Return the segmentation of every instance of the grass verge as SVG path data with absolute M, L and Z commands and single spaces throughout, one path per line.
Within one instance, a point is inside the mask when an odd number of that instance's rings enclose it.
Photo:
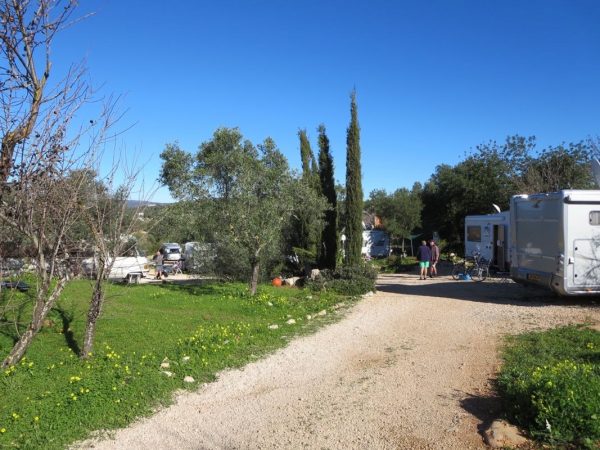
M 329 292 L 315 293 L 308 290 L 262 287 L 254 298 L 248 295 L 246 286 L 241 284 L 173 285 L 111 285 L 103 314 L 98 324 L 94 355 L 86 362 L 77 357 L 84 330 L 86 314 L 92 288 L 88 281 L 78 280 L 69 285 L 24 359 L 19 364 L 0 372 L 0 448 L 61 448 L 88 435 L 92 430 L 106 430 L 125 426 L 138 417 L 150 414 L 157 406 L 169 404 L 176 389 L 196 389 L 199 383 L 213 380 L 217 372 L 227 367 L 238 367 L 285 344 L 289 337 L 311 331 L 330 318 L 331 314 L 310 320 L 306 317 L 323 310 L 332 310 L 341 300 L 351 300 Z M 1 292 L 0 345 L 0 357 L 7 354 L 17 336 L 13 321 L 24 324 L 28 318 L 28 294 L 5 290 Z M 193 377 L 193 382 L 185 382 L 184 377 Z M 287 324 L 293 318 L 296 324 Z
M 600 332 L 581 326 L 569 326 L 542 332 L 533 332 L 509 338 L 503 354 L 504 364 L 498 379 L 499 392 L 505 402 L 505 407 L 510 419 L 525 429 L 534 438 L 543 442 L 570 448 L 600 448 Z

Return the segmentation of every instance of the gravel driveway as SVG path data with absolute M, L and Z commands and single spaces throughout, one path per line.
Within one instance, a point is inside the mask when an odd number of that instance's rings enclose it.
M 480 283 L 452 281 L 448 276 L 419 282 L 417 275 L 384 275 L 378 279 L 378 293 L 367 297 L 351 309 L 342 320 L 326 327 L 313 335 L 294 340 L 285 348 L 268 357 L 243 368 L 222 373 L 216 382 L 202 386 L 197 392 L 180 395 L 174 405 L 113 435 L 111 439 L 84 442 L 79 448 L 112 449 L 252 449 L 282 448 L 341 449 L 485 449 L 480 433 L 497 414 L 498 403 L 491 392 L 490 383 L 498 367 L 497 351 L 503 335 L 571 323 L 600 323 L 600 308 L 589 300 L 555 300 L 547 304 L 546 294 L 511 283 L 486 282 Z

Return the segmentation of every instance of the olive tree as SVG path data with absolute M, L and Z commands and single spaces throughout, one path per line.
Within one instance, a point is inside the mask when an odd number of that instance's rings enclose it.
M 294 179 L 286 159 L 276 146 L 273 140 L 269 138 L 256 147 L 245 139 L 237 128 L 221 128 L 216 130 L 211 140 L 202 144 L 194 157 L 174 144 L 169 144 L 161 155 L 163 163 L 159 180 L 169 188 L 171 193 L 176 199 L 196 202 L 207 219 L 214 227 L 213 236 L 217 244 L 217 258 L 231 257 L 228 261 L 232 264 L 244 261 L 252 295 L 256 292 L 259 279 L 261 263 L 269 252 L 279 248 L 282 240 L 282 231 L 290 219 L 295 206 Z

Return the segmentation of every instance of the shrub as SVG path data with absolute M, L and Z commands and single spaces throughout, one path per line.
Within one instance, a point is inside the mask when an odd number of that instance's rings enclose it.
M 517 423 L 529 431 L 532 436 L 546 442 L 592 447 L 600 441 L 600 333 L 586 328 L 570 326 L 544 332 L 530 333 L 512 338 L 504 353 L 505 364 L 501 371 L 498 381 L 499 392 L 505 401 L 508 414 Z
M 375 290 L 375 281 L 377 276 L 377 272 L 371 265 L 364 265 L 348 267 L 345 266 L 332 270 L 325 269 L 321 271 L 319 276 L 314 280 L 309 280 L 306 286 L 315 291 L 330 290 L 338 294 L 352 296 L 361 295 Z
M 409 272 L 414 271 L 416 266 L 417 262 L 415 257 L 401 257 L 393 256 L 388 259 L 388 264 L 386 268 L 386 272 L 391 273 L 398 273 Z

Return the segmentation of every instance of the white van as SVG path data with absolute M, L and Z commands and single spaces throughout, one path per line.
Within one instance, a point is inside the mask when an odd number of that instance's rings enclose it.
M 177 243 L 163 243 L 160 249 L 163 256 L 163 261 L 179 261 L 182 257 L 182 251 L 180 245 Z

